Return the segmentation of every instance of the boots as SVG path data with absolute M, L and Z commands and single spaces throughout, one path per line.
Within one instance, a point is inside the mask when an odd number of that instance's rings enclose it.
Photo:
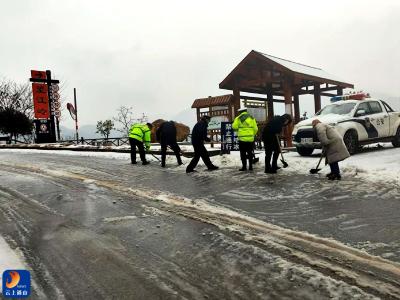
M 266 167 L 265 169 L 265 173 L 270 174 L 276 174 L 277 172 L 277 170 L 275 169 L 269 168 L 271 167 Z
M 254 158 L 250 157 L 249 160 L 249 171 L 252 171 L 253 169 L 253 163 L 252 159 Z
M 273 168 L 272 168 L 270 163 L 266 161 L 265 166 L 265 173 L 269 174 L 273 174 L 277 173 L 277 170 Z
M 340 174 L 336 174 L 332 173 L 329 177 L 328 175 L 328 179 L 333 181 L 334 180 L 341 180 L 341 176 Z
M 241 171 L 246 171 L 247 169 L 247 161 L 246 160 L 242 160 L 242 168 L 238 170 Z
M 219 169 L 219 167 L 214 165 L 212 165 L 208 167 L 208 170 L 212 171 L 215 170 Z

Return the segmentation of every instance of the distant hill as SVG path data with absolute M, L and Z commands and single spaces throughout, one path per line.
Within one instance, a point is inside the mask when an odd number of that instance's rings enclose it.
M 380 99 L 385 101 L 396 111 L 400 111 L 400 97 L 396 97 L 388 95 L 384 93 L 374 92 L 372 92 L 371 95 L 374 98 Z
M 86 139 L 102 138 L 101 134 L 96 133 L 96 125 L 84 125 L 79 128 L 79 137 L 83 137 Z M 75 130 L 62 126 L 60 126 L 60 131 L 61 137 L 65 140 L 74 139 L 75 137 Z M 123 135 L 119 132 L 115 130 L 111 131 L 110 137 L 120 137 Z
M 196 124 L 197 120 L 196 114 L 196 110 L 191 108 L 188 108 L 183 110 L 176 115 L 174 117 L 172 120 L 175 121 L 182 123 L 190 127 L 191 129 Z

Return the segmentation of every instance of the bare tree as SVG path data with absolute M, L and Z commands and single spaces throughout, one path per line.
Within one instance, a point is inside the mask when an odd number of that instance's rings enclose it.
M 20 124 L 13 126 L 16 128 L 23 125 L 20 125 L 27 120 L 31 120 L 29 122 L 32 122 L 34 114 L 33 109 L 32 90 L 29 81 L 23 84 L 19 84 L 13 81 L 4 78 L 0 80 L 0 112 L 4 112 L 4 113 L 12 111 L 17 116 L 25 116 L 25 118 L 21 117 L 15 118 Z M 9 133 L 16 138 L 19 136 L 24 138 L 25 142 L 32 141 L 33 137 L 33 130 L 32 123 L 30 125 L 25 127 L 30 129 L 24 131 L 16 130 L 17 131 L 1 130 L 5 133 Z
M 29 82 L 22 84 L 18 84 L 15 82 L 8 80 L 4 79 L 0 81 L 0 110 L 8 109 L 12 109 L 19 112 L 25 114 L 28 118 L 33 119 L 33 109 L 32 92 L 31 87 Z
M 122 106 L 117 109 L 117 116 L 112 118 L 114 121 L 120 125 L 115 129 L 120 132 L 125 136 L 128 136 L 130 127 L 135 121 L 134 117 L 133 116 L 133 108 L 131 107 Z
M 147 123 L 148 121 L 148 116 L 146 116 L 143 112 L 142 115 L 140 118 L 136 119 L 137 122 L 142 123 Z

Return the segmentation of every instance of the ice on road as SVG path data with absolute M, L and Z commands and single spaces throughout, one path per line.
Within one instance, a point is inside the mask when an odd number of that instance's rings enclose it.
M 390 175 L 390 168 L 378 170 L 374 166 L 363 165 L 365 172 L 355 171 L 355 161 L 344 164 L 344 181 L 328 183 L 323 174 L 314 176 L 307 173 L 316 160 L 312 158 L 300 158 L 291 153 L 286 156 L 290 166 L 275 176 L 263 174 L 261 165 L 252 173 L 237 172 L 239 162 L 235 155 L 212 158 L 222 169 L 210 173 L 199 166 L 199 173 L 190 175 L 184 174 L 184 166 L 177 167 L 171 157 L 167 162 L 170 168 L 162 169 L 155 162 L 149 166 L 130 165 L 128 156 L 124 154 L 75 153 L 36 151 L 0 150 L 0 233 L 26 263 L 26 268 L 31 269 L 37 286 L 33 297 L 63 298 L 89 297 L 106 298 L 115 297 L 141 299 L 172 298 L 207 299 L 293 299 L 369 299 L 380 298 L 395 299 L 400 297 L 400 258 L 398 212 L 400 208 L 398 180 Z M 365 176 L 368 172 L 385 172 L 389 180 L 376 180 L 371 176 Z M 384 149 L 378 153 L 394 158 L 396 149 Z M 360 155 L 360 160 L 372 154 L 368 151 Z

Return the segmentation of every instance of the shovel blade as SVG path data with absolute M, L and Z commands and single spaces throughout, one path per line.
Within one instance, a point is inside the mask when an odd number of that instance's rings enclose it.
M 288 163 L 286 161 L 282 160 L 281 160 L 283 167 L 283 168 L 287 168 L 288 167 Z
M 316 174 L 322 169 L 311 169 L 310 172 L 312 174 Z

